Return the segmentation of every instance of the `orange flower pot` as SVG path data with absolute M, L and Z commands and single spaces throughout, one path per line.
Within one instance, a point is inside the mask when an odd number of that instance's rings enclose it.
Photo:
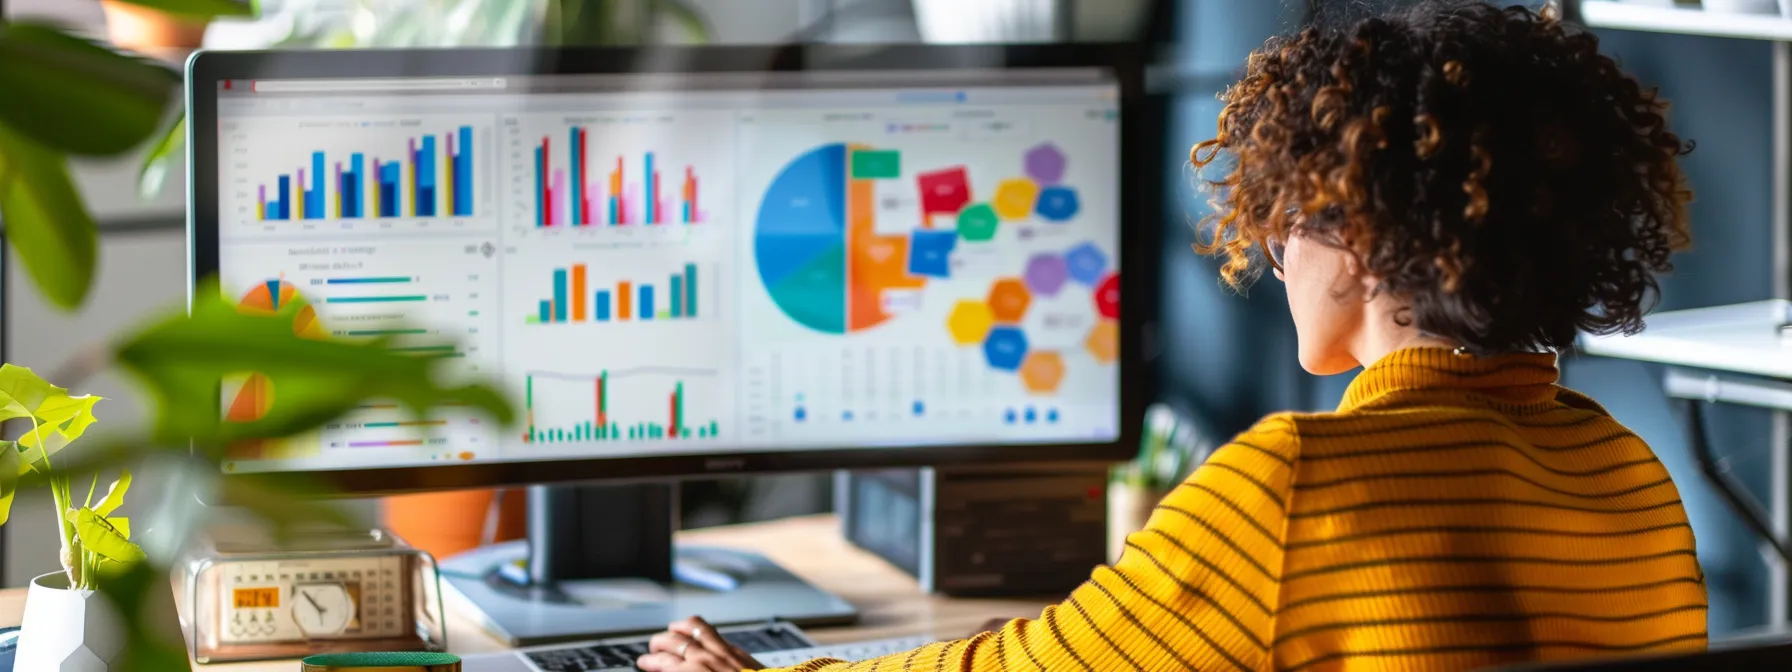
M 184 49 L 195 49 L 202 46 L 208 22 L 173 15 L 157 10 L 114 0 L 102 0 L 101 4 L 107 20 L 108 37 L 115 46 L 132 51 L 151 52 Z
M 382 525 L 414 546 L 423 549 L 440 560 L 481 546 L 483 533 L 495 490 L 473 490 L 396 496 L 384 498 L 380 501 Z M 521 489 L 507 492 L 500 506 L 495 541 L 507 541 L 523 538 L 526 532 L 526 494 Z

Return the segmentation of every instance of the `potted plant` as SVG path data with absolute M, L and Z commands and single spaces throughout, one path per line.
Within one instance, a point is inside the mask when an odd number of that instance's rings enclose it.
M 25 670 L 77 669 L 106 670 L 123 651 L 128 633 L 116 608 L 97 589 L 106 578 L 145 560 L 144 552 L 131 540 L 129 518 L 114 516 L 132 482 L 128 469 L 96 500 L 98 477 L 92 474 L 85 496 L 80 498 L 70 476 L 54 469 L 55 455 L 83 434 L 95 419 L 92 408 L 101 398 L 88 395 L 76 397 L 44 380 L 30 369 L 9 364 L 0 366 L 0 418 L 30 424 L 17 441 L 0 442 L 0 471 L 12 474 L 36 473 L 46 479 L 57 514 L 62 570 L 38 576 L 30 583 L 16 665 Z M 15 491 L 0 492 L 0 524 L 6 520 Z
M 203 43 L 211 18 L 215 16 L 241 16 L 250 14 L 253 9 L 249 3 L 236 0 L 100 0 L 106 18 L 108 39 L 118 47 L 136 52 L 159 55 L 173 55 L 199 48 Z
M 1108 490 L 1108 558 L 1115 561 L 1124 549 L 1127 535 L 1142 529 L 1160 500 L 1212 451 L 1212 445 L 1206 441 L 1194 422 L 1161 402 L 1148 409 L 1139 453 L 1134 459 L 1115 468 L 1112 473 Z

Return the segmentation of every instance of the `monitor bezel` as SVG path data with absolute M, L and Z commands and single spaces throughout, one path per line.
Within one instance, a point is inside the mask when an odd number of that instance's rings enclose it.
M 331 484 L 346 494 L 373 494 L 587 482 L 716 477 L 754 473 L 1030 463 L 1111 462 L 1132 458 L 1140 443 L 1148 386 L 1143 343 L 1149 308 L 1158 293 L 1148 280 L 1155 253 L 1150 244 L 1156 225 L 1134 219 L 1148 210 L 1140 201 L 1139 165 L 1154 154 L 1140 139 L 1145 63 L 1143 51 L 1131 45 L 1059 44 L 1049 45 L 796 45 L 761 47 L 531 48 L 320 51 L 200 51 L 187 61 L 189 176 L 189 302 L 199 281 L 218 272 L 220 251 L 217 106 L 220 83 L 226 80 L 616 74 L 730 73 L 981 68 L 1101 68 L 1110 71 L 1118 84 L 1120 113 L 1119 240 L 1116 263 L 1121 270 L 1120 419 L 1118 437 L 1110 442 L 933 445 L 883 448 L 830 448 L 595 459 L 562 459 L 294 472 L 260 472 L 258 476 L 301 473 Z

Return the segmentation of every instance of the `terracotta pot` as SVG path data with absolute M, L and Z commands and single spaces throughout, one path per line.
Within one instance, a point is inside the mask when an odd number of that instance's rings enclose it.
M 1110 562 L 1116 562 L 1124 549 L 1127 536 L 1144 528 L 1156 506 L 1166 493 L 1161 490 L 1129 486 L 1121 483 L 1111 483 L 1108 489 L 1108 557 Z
M 107 20 L 108 36 L 113 44 L 124 49 L 143 52 L 161 52 L 171 50 L 195 49 L 202 46 L 208 24 L 204 21 L 175 16 L 161 11 L 114 0 L 102 0 L 101 4 Z
M 383 525 L 405 541 L 440 558 L 447 558 L 480 546 L 490 507 L 495 490 L 477 490 L 407 495 L 382 498 L 381 503 Z M 499 542 L 523 538 L 526 527 L 526 493 L 521 490 L 508 491 L 501 504 L 494 541 Z
M 31 583 L 27 595 L 15 665 L 17 670 L 57 670 L 65 672 L 109 672 L 125 648 L 127 636 L 125 624 L 112 602 L 95 590 L 70 590 L 67 575 L 60 571 L 36 577 Z

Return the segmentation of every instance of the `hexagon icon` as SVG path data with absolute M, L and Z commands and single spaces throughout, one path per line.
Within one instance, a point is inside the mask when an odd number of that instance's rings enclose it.
M 1095 289 L 1093 298 L 1097 311 L 1102 317 L 1110 319 L 1118 319 L 1120 308 L 1120 276 L 1116 273 L 1105 277 Z
M 987 300 L 987 304 L 996 321 L 1000 323 L 1011 324 L 1021 322 L 1030 303 L 1031 296 L 1021 279 L 1009 277 L 997 280 L 991 287 Z
M 995 211 L 989 204 L 979 203 L 965 208 L 958 216 L 956 226 L 958 233 L 965 241 L 974 242 L 990 241 L 994 237 L 998 223 L 998 218 Z
M 994 324 L 994 317 L 988 304 L 982 301 L 970 300 L 960 300 L 954 306 L 947 319 L 947 327 L 954 341 L 960 345 L 972 345 L 984 341 Z
M 1004 220 L 1016 220 L 1026 218 L 1033 212 L 1041 194 L 1039 186 L 1032 181 L 1024 178 L 1007 179 L 998 184 L 992 203 L 997 214 Z
M 991 329 L 983 346 L 987 362 L 993 368 L 1006 371 L 1013 371 L 1019 368 L 1027 355 L 1028 345 L 1025 334 L 1018 327 L 1004 326 Z
M 1080 209 L 1080 202 L 1076 190 L 1063 186 L 1053 186 L 1044 190 L 1037 195 L 1035 208 L 1038 215 L 1049 222 L 1056 223 L 1066 222 L 1074 218 Z
M 1033 292 L 1047 297 L 1056 296 L 1065 284 L 1068 276 L 1068 265 L 1061 255 L 1042 253 L 1034 256 L 1028 261 L 1023 276 L 1029 289 Z
M 1019 369 L 1019 375 L 1024 385 L 1029 392 L 1037 394 L 1048 394 L 1056 391 L 1064 376 L 1064 362 L 1062 356 L 1054 351 L 1033 351 L 1028 354 Z
M 1118 326 L 1116 321 L 1103 319 L 1099 321 L 1090 331 L 1083 343 L 1087 351 L 1099 362 L 1103 364 L 1110 364 L 1116 361 L 1118 357 Z
M 1063 177 L 1067 162 L 1064 153 L 1052 143 L 1045 143 L 1029 149 L 1024 155 L 1025 173 L 1040 184 L 1051 185 L 1058 183 Z
M 1070 277 L 1080 284 L 1093 287 L 1107 270 L 1108 258 L 1093 242 L 1085 242 L 1071 249 L 1065 254 L 1065 258 Z

